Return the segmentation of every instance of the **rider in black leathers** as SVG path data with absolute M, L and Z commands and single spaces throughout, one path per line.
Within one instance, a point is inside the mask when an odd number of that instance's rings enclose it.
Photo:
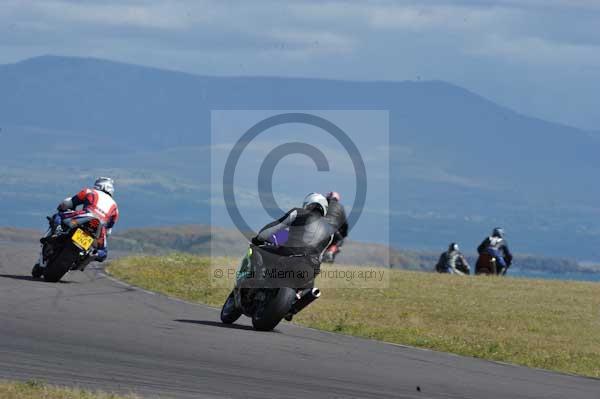
M 298 288 L 311 288 L 314 284 L 314 278 L 320 271 L 321 255 L 331 242 L 334 231 L 332 227 L 325 218 L 328 210 L 328 202 L 322 194 L 312 193 L 305 198 L 302 208 L 293 208 L 280 218 L 262 228 L 252 241 L 253 245 L 261 245 L 268 241 L 274 234 L 283 229 L 289 229 L 288 239 L 282 246 L 262 247 L 267 252 L 283 257 L 282 262 L 304 270 L 312 270 L 312 275 L 308 280 L 298 281 Z

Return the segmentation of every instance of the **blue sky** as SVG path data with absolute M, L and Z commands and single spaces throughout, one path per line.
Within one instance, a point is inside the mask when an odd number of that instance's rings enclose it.
M 588 129 L 600 130 L 600 9 L 599 0 L 391 1 L 206 1 L 202 0 L 156 1 L 123 0 L 102 2 L 57 0 L 38 1 L 20 0 L 3 0 L 0 10 L 0 63 L 9 63 L 41 54 L 91 56 L 209 75 L 268 75 L 333 78 L 355 80 L 420 80 L 439 79 L 457 84 L 523 113 Z

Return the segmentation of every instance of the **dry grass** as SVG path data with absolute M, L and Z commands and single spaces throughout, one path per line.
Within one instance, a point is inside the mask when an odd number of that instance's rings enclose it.
M 299 324 L 330 331 L 501 361 L 591 376 L 600 377 L 600 284 L 594 283 L 488 277 L 465 278 L 429 273 L 389 270 L 390 274 L 389 288 L 373 289 L 325 289 L 321 298 L 294 319 Z M 209 276 L 210 260 L 186 255 L 174 255 L 166 257 L 141 257 L 122 259 L 111 264 L 109 270 L 115 276 L 133 284 L 181 298 L 213 305 L 220 306 L 229 292 L 229 288 L 211 288 Z
M 121 396 L 113 394 L 100 392 L 94 392 L 85 390 L 70 388 L 65 388 L 48 385 L 37 381 L 19 382 L 12 382 L 0 381 L 0 398 L 3 399 L 135 399 L 139 397 L 130 395 L 125 396 Z

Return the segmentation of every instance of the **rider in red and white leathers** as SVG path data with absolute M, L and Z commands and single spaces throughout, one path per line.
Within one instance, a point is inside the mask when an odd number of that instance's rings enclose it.
M 54 226 L 59 226 L 61 221 L 62 213 L 67 211 L 76 210 L 77 207 L 81 206 L 81 212 L 92 212 L 99 218 L 103 226 L 101 234 L 97 243 L 96 261 L 103 262 L 108 256 L 107 238 L 110 234 L 112 228 L 118 220 L 119 216 L 118 206 L 112 197 L 114 193 L 114 183 L 112 179 L 104 177 L 100 177 L 95 182 L 93 188 L 84 188 L 73 197 L 69 197 L 64 200 L 58 205 L 57 210 L 60 212 L 53 217 L 53 222 Z M 40 261 L 38 264 L 43 267 L 45 262 L 40 255 Z

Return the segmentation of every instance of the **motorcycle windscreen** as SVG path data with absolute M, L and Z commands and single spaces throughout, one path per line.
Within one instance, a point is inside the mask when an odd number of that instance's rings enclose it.
M 289 230 L 287 229 L 283 229 L 270 236 L 268 241 L 277 246 L 283 245 L 288 241 L 289 235 Z

